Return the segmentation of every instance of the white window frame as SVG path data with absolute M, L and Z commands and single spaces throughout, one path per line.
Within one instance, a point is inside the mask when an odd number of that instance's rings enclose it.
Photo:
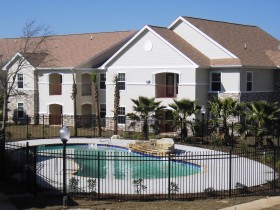
M 118 115 L 118 124 L 123 125 L 127 124 L 126 123 L 126 107 L 124 106 L 119 106 Z M 124 122 L 121 122 L 120 124 L 119 119 L 119 117 L 124 117 Z M 120 114 L 120 108 L 123 108 L 124 110 L 124 114 Z
M 246 91 L 248 92 L 252 92 L 253 90 L 253 72 L 251 71 L 247 71 L 246 74 Z M 248 83 L 251 83 L 251 90 L 248 90 L 248 85 L 247 87 Z M 248 81 L 248 74 L 251 74 L 251 81 Z
M 99 78 L 99 89 L 102 90 L 106 90 L 106 75 L 105 73 L 101 73 Z M 101 83 L 104 83 L 105 88 L 101 88 Z M 105 80 L 101 80 L 102 76 L 101 75 L 103 75 L 105 79 Z
M 17 88 L 19 89 L 23 89 L 24 85 L 24 75 L 22 73 L 18 73 L 17 76 Z M 22 75 L 21 79 L 23 80 L 19 80 L 19 75 Z M 22 83 L 22 87 L 19 87 L 19 83 Z
M 18 102 L 17 105 L 17 118 L 20 119 L 24 119 L 25 115 L 24 110 L 24 103 L 22 102 Z M 21 111 L 22 113 L 22 117 L 19 117 L 19 112 Z M 22 108 L 21 106 L 22 110 L 20 110 L 20 109 L 19 104 L 22 104 Z
M 222 85 L 222 72 L 214 71 L 216 72 L 211 72 L 210 77 L 210 92 L 222 92 L 223 91 L 222 88 L 223 90 Z M 220 90 L 219 91 L 215 90 L 212 89 L 212 84 L 213 82 L 212 77 L 213 79 L 213 74 L 220 74 Z
M 101 113 L 103 112 L 104 114 L 104 111 L 101 111 L 101 106 L 103 106 L 104 104 L 105 108 L 105 119 L 106 117 L 106 113 L 107 115 L 106 110 L 107 112 L 106 108 L 106 104 L 102 103 L 100 103 L 99 106 L 99 110 L 100 114 L 99 112 L 101 118 Z
M 124 72 L 118 72 L 118 84 L 121 83 L 119 82 L 124 83 L 124 89 L 118 89 L 121 91 L 126 91 L 126 73 Z M 124 74 L 124 81 L 120 81 L 119 80 L 120 76 L 119 78 L 120 74 Z

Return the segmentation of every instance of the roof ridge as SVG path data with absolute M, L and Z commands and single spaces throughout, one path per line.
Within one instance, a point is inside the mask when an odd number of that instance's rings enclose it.
M 139 30 L 125 30 L 123 31 L 116 31 L 100 32 L 95 32 L 91 33 L 91 32 L 82 33 L 64 34 L 55 34 L 49 36 L 51 37 L 66 36 L 71 36 L 86 35 L 92 35 L 103 34 L 114 33 L 129 32 L 135 32 Z M 0 38 L 0 40 L 5 40 L 9 39 L 13 40 L 16 39 L 20 39 L 24 37 L 13 37 L 15 38 L 8 37 L 10 38 Z M 40 37 L 39 35 L 38 37 Z M 34 38 L 36 38 L 35 36 Z
M 251 27 L 258 27 L 258 26 L 246 24 L 237 23 L 224 21 L 214 20 L 207 19 L 203 18 L 199 18 L 187 16 L 182 16 L 183 18 L 188 19 L 188 18 L 200 20 L 212 22 L 224 23 L 229 24 L 242 26 Z
M 159 28 L 167 29 L 169 28 L 162 26 L 148 25 L 146 26 Z

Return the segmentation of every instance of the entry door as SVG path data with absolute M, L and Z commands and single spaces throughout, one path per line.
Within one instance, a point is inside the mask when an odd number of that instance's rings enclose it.
M 166 74 L 166 97 L 174 97 L 174 74 Z

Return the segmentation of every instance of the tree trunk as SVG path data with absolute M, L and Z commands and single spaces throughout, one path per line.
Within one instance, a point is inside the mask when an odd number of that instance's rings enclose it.
M 95 107 L 96 123 L 97 131 L 99 138 L 101 135 L 101 131 L 102 133 L 100 119 L 99 101 L 99 97 L 98 88 L 96 83 L 94 83 L 93 86 L 94 91 Z
M 114 135 L 117 135 L 118 133 L 118 112 L 120 100 L 120 96 L 118 84 L 118 78 L 119 77 L 115 76 L 114 81 L 115 86 L 114 95 L 114 118 L 113 116 L 114 124 Z

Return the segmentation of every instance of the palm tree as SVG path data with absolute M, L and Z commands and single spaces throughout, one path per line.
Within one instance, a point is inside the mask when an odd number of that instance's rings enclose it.
M 77 113 L 76 111 L 77 109 L 77 88 L 76 79 L 74 73 L 72 75 L 73 81 L 72 88 L 71 99 L 73 100 L 74 110 L 74 135 L 76 138 L 77 134 L 77 115 L 76 117 Z
M 116 75 L 115 74 L 113 82 L 115 86 L 114 93 L 114 118 L 113 116 L 114 124 L 114 134 L 117 135 L 118 131 L 118 113 L 120 101 L 120 96 L 118 82 L 118 76 Z
M 244 110 L 243 115 L 245 116 L 246 122 L 246 129 L 243 129 L 247 131 L 248 131 L 255 136 L 256 140 L 256 146 L 257 148 L 261 148 L 263 143 L 263 138 L 267 133 L 271 131 L 271 130 L 277 122 L 278 120 L 278 116 L 280 112 L 280 109 L 277 102 L 273 103 L 269 103 L 265 101 L 256 101 L 252 102 L 246 103 L 246 106 Z
M 195 114 L 199 111 L 200 107 L 196 106 L 195 105 L 195 101 L 193 101 L 187 99 L 183 99 L 179 100 L 174 100 L 173 99 L 174 103 L 168 105 L 174 110 L 172 111 L 174 120 L 173 127 L 176 128 L 180 127 L 181 136 L 181 140 L 185 140 L 188 134 L 187 124 L 188 124 L 192 123 L 187 119 L 192 115 Z
M 98 136 L 101 136 L 101 124 L 100 119 L 99 102 L 99 96 L 97 80 L 98 80 L 98 75 L 97 73 L 93 73 L 92 76 L 93 90 L 94 98 L 95 110 L 96 122 L 97 132 Z
M 155 126 L 155 122 L 153 124 L 151 120 L 155 120 L 159 111 L 165 108 L 165 106 L 160 106 L 161 102 L 157 102 L 156 103 L 155 98 L 149 98 L 141 96 L 140 95 L 138 99 L 131 99 L 134 104 L 132 108 L 134 112 L 126 114 L 134 122 L 131 122 L 130 126 L 134 127 L 136 124 L 136 122 L 143 122 L 142 133 L 144 139 L 147 140 L 149 135 L 149 127 L 151 126 Z
M 224 135 L 224 140 L 229 141 L 231 137 L 230 138 L 229 130 L 228 121 L 230 117 L 238 116 L 239 112 L 239 103 L 231 98 L 230 97 L 223 99 L 217 97 L 213 97 L 211 101 L 208 102 L 208 108 L 211 113 L 212 119 L 209 121 L 212 123 L 214 131 L 222 122 L 222 127 Z

